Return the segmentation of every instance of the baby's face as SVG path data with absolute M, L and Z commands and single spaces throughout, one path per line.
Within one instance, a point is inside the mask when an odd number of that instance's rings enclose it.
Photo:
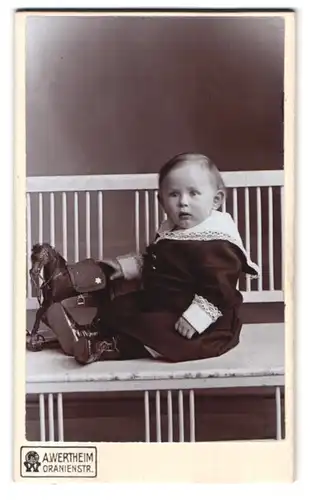
M 216 187 L 215 182 L 207 168 L 195 162 L 186 162 L 175 168 L 164 178 L 160 191 L 160 200 L 167 215 L 169 220 L 179 229 L 188 229 L 204 221 L 211 213 L 218 191 Z

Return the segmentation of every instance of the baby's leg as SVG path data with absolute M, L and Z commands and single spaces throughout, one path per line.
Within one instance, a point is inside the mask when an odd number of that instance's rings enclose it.
M 191 339 L 183 338 L 175 329 L 175 324 L 179 317 L 179 313 L 165 311 L 159 312 L 140 312 L 133 315 L 115 311 L 115 315 L 105 318 L 106 325 L 113 330 L 117 324 L 117 329 L 119 333 L 125 334 L 149 347 L 161 355 L 165 361 L 179 362 L 202 359 L 219 356 L 234 346 L 238 343 L 241 326 L 240 322 L 233 311 L 228 312 L 209 328 L 207 332 L 195 336 Z

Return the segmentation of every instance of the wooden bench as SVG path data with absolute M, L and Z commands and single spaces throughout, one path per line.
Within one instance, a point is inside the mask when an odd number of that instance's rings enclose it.
M 56 350 L 33 353 L 27 352 L 26 361 L 27 366 L 26 389 L 27 394 L 37 394 L 39 398 L 40 424 L 40 440 L 55 441 L 55 424 L 58 440 L 65 441 L 63 419 L 63 394 L 81 392 L 144 391 L 145 441 L 150 441 L 150 392 L 155 390 L 157 440 L 161 441 L 161 397 L 166 393 L 168 405 L 168 433 L 172 435 L 172 407 L 171 391 L 178 391 L 179 441 L 184 435 L 184 392 L 189 394 L 189 412 L 190 440 L 195 442 L 195 389 L 268 386 L 275 388 L 275 416 L 277 424 L 275 438 L 281 439 L 281 398 L 280 389 L 284 384 L 284 323 L 265 323 L 263 318 L 260 324 L 247 324 L 243 326 L 240 343 L 235 349 L 218 358 L 192 362 L 173 364 L 155 360 L 146 360 L 96 363 L 83 367 Z M 153 174 L 38 177 L 27 177 L 27 227 L 28 267 L 31 247 L 34 242 L 46 240 L 46 225 L 49 226 L 49 241 L 61 251 L 67 259 L 70 252 L 70 230 L 72 227 L 72 248 L 74 260 L 91 256 L 103 258 L 104 240 L 104 218 L 103 202 L 105 193 L 109 191 L 115 194 L 126 193 L 131 195 L 134 211 L 133 244 L 137 251 L 150 241 L 152 232 L 163 216 L 157 201 L 157 176 Z M 237 222 L 246 247 L 263 270 L 262 276 L 257 280 L 246 280 L 239 286 L 246 302 L 283 302 L 282 276 L 283 214 L 283 171 L 262 171 L 258 172 L 229 172 L 222 174 L 228 189 L 228 197 L 223 209 L 229 211 Z M 34 309 L 38 306 L 28 279 L 27 298 L 27 310 Z M 92 235 L 91 226 L 96 219 L 96 238 Z M 48 436 L 45 427 L 47 412 Z M 97 252 L 94 256 L 94 237 Z M 86 230 L 81 233 L 81 222 Z M 55 401 L 57 406 L 56 418 L 54 410 Z M 80 250 L 85 242 L 83 256 Z M 71 200 L 72 210 L 68 207 Z M 84 205 L 81 212 L 81 201 Z

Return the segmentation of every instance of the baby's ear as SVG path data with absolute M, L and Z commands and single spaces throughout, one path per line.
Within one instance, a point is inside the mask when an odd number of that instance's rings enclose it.
M 225 196 L 225 195 L 224 191 L 220 190 L 216 193 L 216 194 L 214 198 L 213 205 L 213 209 L 217 209 L 220 208 L 224 200 Z
M 162 200 L 159 192 L 157 195 L 157 199 L 160 205 L 162 206 L 163 204 L 162 205 Z

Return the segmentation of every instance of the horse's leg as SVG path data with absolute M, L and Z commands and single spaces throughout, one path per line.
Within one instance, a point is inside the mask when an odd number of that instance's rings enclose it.
M 41 322 L 46 312 L 46 311 L 50 304 L 46 302 L 44 303 L 41 306 L 38 310 L 36 314 L 35 322 L 31 331 L 27 336 L 26 341 L 26 346 L 28 350 L 36 351 L 41 350 L 42 350 L 42 345 L 46 343 L 46 341 L 43 336 L 43 335 L 37 333 Z
M 31 335 L 34 336 L 35 336 L 37 332 L 41 322 L 41 320 L 46 310 L 46 306 L 45 308 L 43 304 L 38 310 L 36 313 L 36 315 L 35 322 L 31 331 Z

